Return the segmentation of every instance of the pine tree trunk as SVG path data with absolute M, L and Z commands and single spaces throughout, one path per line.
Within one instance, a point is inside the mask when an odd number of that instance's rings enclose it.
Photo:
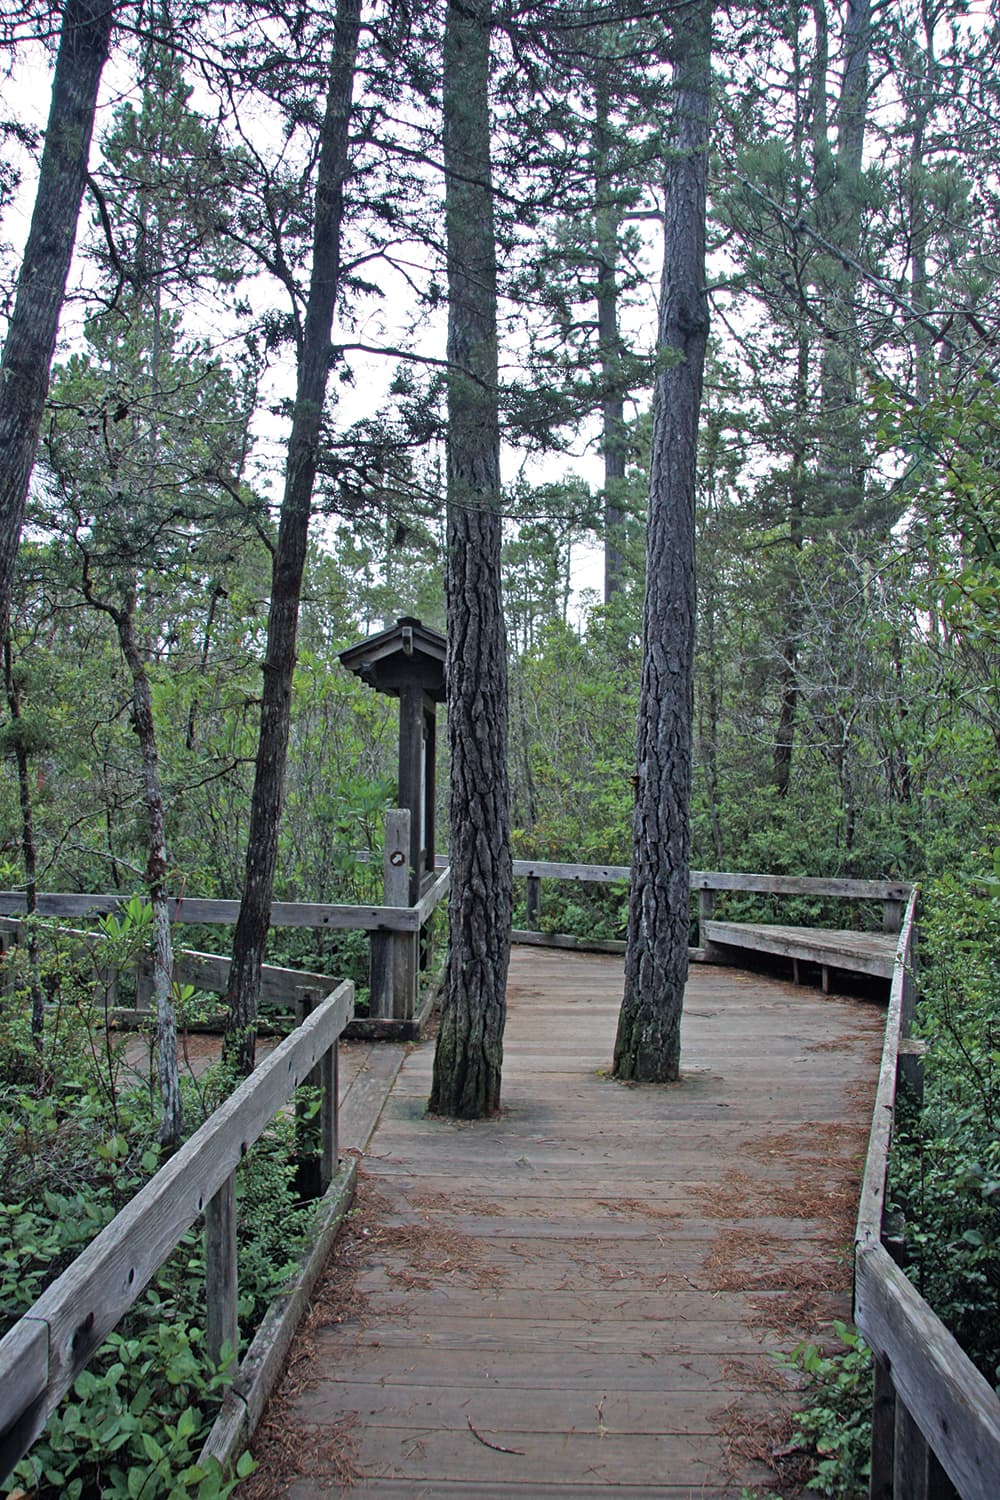
M 429 1109 L 434 1112 L 465 1118 L 488 1117 L 499 1110 L 512 903 L 507 754 L 508 726 L 506 641 L 501 595 L 495 245 L 491 180 L 488 98 L 490 31 L 490 0 L 448 3 L 445 32 L 443 105 L 449 307 L 448 356 L 448 552 L 446 582 L 448 610 L 448 721 L 451 758 L 450 809 L 451 886 L 447 969 Z
M 20 699 L 15 680 L 10 635 L 8 631 L 4 645 L 4 673 L 7 702 L 14 731 L 14 749 L 21 816 L 21 839 L 25 878 L 26 915 L 30 918 L 37 912 L 37 857 L 27 748 L 22 732 Z M 29 923 L 27 945 L 31 1010 L 31 1034 L 34 1047 L 41 1059 L 44 1046 L 44 996 L 40 979 L 38 938 L 34 925 Z
M 114 13 L 113 0 L 66 0 L 49 115 L 34 208 L 12 315 L 0 365 L 0 636 L 6 633 L 15 565 L 31 472 L 34 464 L 58 328 L 86 178 L 88 157 L 101 74 L 108 52 Z
M 360 0 L 338 0 L 328 91 L 320 145 L 310 286 L 303 334 L 298 359 L 297 381 L 277 542 L 273 562 L 260 727 L 250 817 L 244 889 L 234 935 L 224 1045 L 224 1056 L 245 1074 L 253 1070 L 261 969 L 270 920 L 290 725 L 299 607 L 330 360 L 330 338 L 339 284 L 344 182 L 348 171 L 349 131 L 360 21 Z
M 147 890 L 153 912 L 153 991 L 156 1022 L 156 1051 L 161 1103 L 160 1143 L 170 1147 L 180 1143 L 183 1127 L 183 1113 L 178 1071 L 176 1022 L 173 1001 L 173 949 L 166 881 L 168 865 L 164 807 L 150 685 L 146 666 L 134 632 L 134 592 L 129 607 L 109 610 L 116 625 L 120 646 L 131 676 L 133 692 L 133 726 L 139 742 L 143 769 L 143 785 L 148 827 Z
M 596 115 L 593 133 L 598 344 L 603 388 L 602 413 L 602 447 L 604 463 L 604 599 L 606 603 L 625 585 L 626 569 L 623 547 L 624 512 L 620 501 L 626 466 L 626 437 L 622 383 L 622 348 L 618 318 L 618 240 L 621 213 L 615 199 L 609 159 L 609 113 L 608 60 L 599 57 L 594 64 Z
M 831 266 L 825 318 L 829 330 L 820 368 L 826 454 L 823 466 L 827 487 L 827 510 L 851 518 L 858 515 L 864 498 L 864 464 L 862 434 L 857 401 L 858 336 L 857 321 L 858 274 L 853 265 L 860 251 L 863 153 L 867 117 L 871 40 L 870 0 L 847 0 L 842 51 L 842 82 L 836 111 L 837 147 L 832 188 L 827 201 L 831 222 L 826 234 L 845 259 Z
M 661 352 L 674 357 L 656 380 L 649 508 L 643 662 L 637 732 L 637 768 L 625 989 L 614 1054 L 614 1076 L 629 1080 L 664 1083 L 679 1073 L 681 1013 L 688 966 L 691 755 L 695 618 L 695 487 L 699 415 L 709 318 L 705 282 L 705 213 L 711 109 L 711 3 L 699 0 L 676 20 L 673 146 L 664 173 L 664 263 L 658 339 Z

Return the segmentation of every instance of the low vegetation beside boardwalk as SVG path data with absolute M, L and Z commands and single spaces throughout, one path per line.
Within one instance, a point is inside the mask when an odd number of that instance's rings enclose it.
M 129 1059 L 147 1049 L 143 1038 L 109 1029 L 103 1006 L 94 1004 L 95 980 L 106 960 L 121 957 L 112 938 L 82 959 L 38 929 L 41 979 L 47 998 L 42 1039 L 33 1038 L 26 949 L 13 950 L 0 966 L 5 992 L 0 1003 L 0 1333 L 5 1333 L 158 1168 L 164 1158 L 156 1142 L 159 1104 L 155 1076 Z M 229 1380 L 227 1370 L 214 1367 L 205 1348 L 204 1247 L 200 1224 L 194 1226 L 81 1376 L 25 1459 L 17 1466 L 2 1493 L 40 1500 L 135 1500 L 139 1497 L 217 1499 L 235 1488 L 216 1466 L 200 1467 L 197 1458 Z M 237 1186 L 241 1341 L 253 1335 L 269 1302 L 286 1281 L 313 1219 L 313 1207 L 296 1197 L 296 1121 L 281 1114 L 240 1166 Z M 239 1082 L 218 1063 L 198 1075 L 182 1068 L 185 1121 L 192 1132 Z

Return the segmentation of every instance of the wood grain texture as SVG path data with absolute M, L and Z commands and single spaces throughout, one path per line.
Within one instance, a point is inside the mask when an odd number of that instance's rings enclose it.
M 897 939 L 895 934 L 860 933 L 849 930 L 827 930 L 772 924 L 730 923 L 712 920 L 704 922 L 703 936 L 710 945 L 747 949 L 757 952 L 789 957 L 853 972 L 892 979 Z
M 894 1386 L 910 1416 L 964 1500 L 996 1500 L 1000 1460 L 1000 1400 L 880 1244 L 868 1244 L 856 1256 L 855 1316 L 868 1342 L 888 1361 Z M 896 1439 L 898 1447 L 901 1426 L 897 1420 Z
M 622 960 L 521 948 L 513 953 L 507 996 L 503 1112 L 491 1121 L 454 1121 L 426 1116 L 432 1050 L 427 1043 L 409 1050 L 372 1139 L 348 1236 L 364 1234 L 354 1292 L 343 1313 L 317 1332 L 310 1380 L 299 1363 L 282 1422 L 296 1424 L 306 1473 L 282 1473 L 280 1492 L 301 1500 L 337 1492 L 335 1466 L 323 1447 L 343 1422 L 356 1442 L 366 1500 L 400 1496 L 551 1497 L 602 1493 L 612 1486 L 630 1495 L 737 1497 L 743 1483 L 767 1486 L 767 1472 L 731 1448 L 734 1415 L 765 1433 L 795 1395 L 761 1385 L 776 1376 L 769 1354 L 846 1312 L 851 1271 L 845 1258 L 878 1065 L 884 1011 L 868 1003 L 728 970 L 698 969 L 688 983 L 680 1082 L 669 1086 L 621 1086 L 607 1077 L 622 986 Z

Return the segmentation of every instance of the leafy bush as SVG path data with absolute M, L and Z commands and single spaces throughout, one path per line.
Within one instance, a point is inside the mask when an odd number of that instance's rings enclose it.
M 1000 900 L 959 875 L 946 875 L 927 887 L 922 928 L 922 969 L 918 1029 L 928 1042 L 923 1109 L 900 1118 L 892 1156 L 891 1192 L 906 1225 L 907 1273 L 991 1383 L 1000 1383 L 1000 1142 L 997 1129 L 1000 1119 Z
M 18 979 L 22 957 L 5 960 L 3 975 L 14 983 L 3 1001 L 0 1042 L 0 1331 L 14 1323 L 50 1283 L 130 1199 L 162 1161 L 155 1140 L 158 1111 L 155 1089 L 126 1065 L 122 1042 L 107 1031 L 102 1008 L 93 1006 L 94 966 L 109 957 L 100 947 L 81 967 L 59 967 L 59 954 L 50 948 L 46 960 L 51 978 L 42 1053 L 35 1048 L 27 1021 L 31 997 Z M 224 1498 L 235 1486 L 216 1466 L 203 1468 L 195 1462 L 228 1380 L 231 1355 L 216 1369 L 205 1351 L 204 1245 L 197 1225 L 186 1236 L 88 1366 L 8 1483 L 42 1500 L 194 1496 L 201 1500 Z M 314 1206 L 296 1201 L 295 1120 L 282 1113 L 244 1159 L 237 1174 L 241 1336 L 253 1334 L 269 1301 L 285 1282 L 313 1219 Z M 219 1066 L 197 1080 L 185 1079 L 185 1116 L 192 1129 L 224 1099 L 236 1080 Z
M 839 1320 L 833 1323 L 840 1347 L 828 1353 L 809 1341 L 798 1345 L 783 1362 L 805 1374 L 804 1407 L 795 1416 L 794 1440 L 808 1449 L 815 1458 L 815 1470 L 809 1481 L 810 1492 L 843 1500 L 859 1500 L 866 1495 L 870 1469 L 872 1368 L 870 1351 L 855 1330 Z

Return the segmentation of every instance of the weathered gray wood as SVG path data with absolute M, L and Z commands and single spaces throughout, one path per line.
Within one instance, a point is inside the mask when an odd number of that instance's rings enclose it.
M 538 931 L 540 919 L 541 901 L 541 879 L 536 875 L 529 875 L 526 881 L 526 913 L 525 917 L 527 929 L 533 932 Z
M 794 994 L 781 982 L 702 968 L 691 976 L 685 1019 L 686 1077 L 676 1089 L 623 1089 L 605 1077 L 622 984 L 621 960 L 533 949 L 514 950 L 504 1044 L 505 1115 L 498 1124 L 456 1125 L 425 1115 L 430 1049 L 411 1049 L 364 1163 L 374 1191 L 371 1245 L 363 1272 L 364 1315 L 314 1330 L 314 1381 L 292 1380 L 287 1428 L 323 1433 L 340 1419 L 349 1421 L 366 1492 L 382 1495 L 390 1474 L 398 1496 L 479 1494 L 487 1464 L 492 1495 L 639 1493 L 730 1497 L 766 1484 L 761 1473 L 738 1473 L 719 1436 L 725 1406 L 783 1413 L 796 1397 L 752 1389 L 770 1349 L 796 1341 L 785 1325 L 779 1338 L 754 1325 L 758 1278 L 838 1271 L 829 1228 L 793 1218 L 776 1224 L 772 1195 L 778 1183 L 809 1185 L 821 1153 L 824 1191 L 850 1183 L 865 1113 L 854 1087 L 874 1092 L 879 1016 L 863 1002 Z M 720 1291 L 708 1258 L 715 1249 L 728 1258 L 735 1228 L 756 1255 L 740 1290 Z M 337 1492 L 333 1466 L 322 1456 L 294 1486 L 301 1497 Z M 763 1174 L 741 1203 L 726 1189 L 732 1172 Z M 485 1439 L 522 1451 L 512 1456 L 492 1454 L 469 1430 L 468 1420 Z M 844 1038 L 831 1077 L 830 1054 L 814 1044 Z M 780 1314 L 786 1293 L 760 1293 Z
M 353 1010 L 354 984 L 344 981 L 297 1031 L 287 1038 L 183 1146 L 40 1297 L 25 1316 L 49 1324 L 48 1378 L 43 1407 L 46 1413 L 56 1405 L 96 1349 L 137 1297 L 261 1132 L 342 1031 Z M 0 1384 L 5 1384 L 20 1350 L 18 1325 L 0 1343 Z
M 622 940 L 607 940 L 581 937 L 565 934 L 554 934 L 514 929 L 511 935 L 512 943 L 528 946 L 562 949 L 573 951 L 601 953 L 625 953 L 626 943 Z
M 881 1245 L 871 1241 L 858 1249 L 855 1261 L 855 1322 L 872 1348 L 890 1364 L 898 1399 L 903 1401 L 963 1500 L 996 1500 L 1000 1460 L 1000 1399 Z
M 894 973 L 895 945 L 890 937 L 882 934 L 867 934 L 771 924 L 758 924 L 705 921 L 703 933 L 713 947 L 736 947 L 811 962 L 821 966 L 832 967 L 889 979 Z
M 325 994 L 330 993 L 338 983 L 337 977 L 273 965 L 263 965 L 261 971 L 261 1007 L 294 1008 L 297 991 L 304 987 Z M 224 994 L 228 984 L 231 961 L 229 957 L 190 950 L 178 950 L 175 954 L 175 968 L 178 981 L 215 993 Z
M 420 922 L 414 908 L 315 903 L 276 902 L 272 906 L 272 926 L 340 930 L 418 930 Z M 38 915 L 59 917 L 66 916 L 105 915 L 115 912 L 124 904 L 122 896 L 103 894 L 40 894 L 38 898 Z M 234 925 L 239 911 L 239 901 L 185 897 L 168 903 L 172 922 L 211 925 Z M 0 892 L 0 913 L 8 915 L 25 912 L 25 896 L 17 892 Z
M 903 899 L 884 899 L 883 904 L 883 931 L 887 933 L 898 933 L 902 925 L 903 909 Z
M 405 908 L 410 903 L 411 815 L 407 808 L 388 810 L 385 814 L 383 864 L 383 901 L 386 906 Z M 395 1016 L 398 934 L 372 933 L 370 948 L 369 975 L 369 1009 L 371 1017 L 384 1018 Z
M 339 1150 L 338 1135 L 338 1108 L 339 1062 L 338 1043 L 334 1043 L 321 1058 L 319 1066 L 322 1087 L 320 1130 L 321 1134 L 320 1157 L 320 1179 L 322 1191 L 326 1192 L 337 1172 Z
M 906 901 L 912 888 L 908 883 L 896 881 L 860 880 L 848 878 L 791 876 L 736 872 L 713 872 L 691 871 L 690 882 L 693 890 L 709 889 L 716 890 L 754 892 L 763 894 L 841 897 L 848 899 L 888 901 Z
M 893 1496 L 904 1497 L 908 1500 L 927 1500 L 928 1492 L 929 1457 L 928 1446 L 923 1434 L 904 1403 L 897 1395 L 895 1414 L 893 1483 Z
M 905 976 L 916 925 L 917 891 L 911 895 L 898 941 L 886 1023 L 881 1065 L 857 1216 L 855 1242 L 858 1249 L 878 1241 L 881 1233 L 888 1155 L 894 1118 L 898 1072 L 898 1057 L 902 1019 Z
M 715 950 L 713 946 L 706 936 L 706 926 L 713 914 L 715 903 L 715 891 L 703 887 L 699 892 L 698 906 L 699 912 L 699 928 L 698 932 L 699 942 L 706 955 L 706 961 L 711 961 Z
M 532 877 L 596 883 L 611 883 L 629 880 L 631 870 L 625 866 L 605 866 L 536 860 L 516 860 L 512 861 L 514 878 Z
M 217 1365 L 221 1364 L 224 1346 L 228 1344 L 233 1358 L 238 1359 L 238 1285 L 235 1175 L 231 1173 L 205 1206 L 206 1308 L 206 1346 L 210 1359 Z
M 49 1408 L 45 1402 L 48 1373 L 48 1328 L 45 1322 L 27 1316 L 19 1321 L 0 1344 L 0 1478 L 5 1477 L 45 1426 Z
M 873 1386 L 871 1464 L 869 1500 L 893 1500 L 894 1439 L 896 1395 L 889 1366 L 883 1355 L 875 1354 L 873 1361 Z
M 922 1106 L 924 1086 L 924 1064 L 927 1051 L 927 1043 L 923 1040 L 904 1036 L 899 1043 L 898 1074 L 899 1085 L 906 1090 L 918 1107 Z
M 421 927 L 426 923 L 439 904 L 446 898 L 450 890 L 451 874 L 450 867 L 446 867 L 423 895 L 412 910 L 416 912 L 416 927 Z

